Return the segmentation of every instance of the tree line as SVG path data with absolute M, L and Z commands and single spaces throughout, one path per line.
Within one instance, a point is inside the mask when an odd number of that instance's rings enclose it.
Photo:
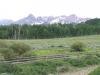
M 85 22 L 86 23 L 72 24 L 65 24 L 57 23 L 59 24 L 54 24 L 42 25 L 44 24 L 40 25 L 29 25 L 25 24 L 21 25 L 17 24 L 5 25 L 0 25 L 0 39 L 36 39 L 43 38 L 41 39 L 46 38 L 58 38 L 62 37 L 77 36 L 89 35 L 96 34 L 100 34 L 100 19 L 95 18 L 97 19 L 92 19 Z

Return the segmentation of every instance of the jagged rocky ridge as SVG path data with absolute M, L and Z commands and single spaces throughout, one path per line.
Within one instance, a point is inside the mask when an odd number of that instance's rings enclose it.
M 0 20 L 0 24 L 5 24 L 3 25 L 7 24 L 5 25 L 12 24 L 49 24 L 60 23 L 64 24 L 65 22 L 66 24 L 73 23 L 79 23 L 84 22 L 88 20 L 89 20 L 89 18 L 85 18 L 77 17 L 76 15 L 64 16 L 66 15 L 59 16 L 53 17 L 55 16 L 40 16 L 36 17 L 31 14 L 27 15 L 29 16 L 23 18 L 16 21 L 8 20 Z

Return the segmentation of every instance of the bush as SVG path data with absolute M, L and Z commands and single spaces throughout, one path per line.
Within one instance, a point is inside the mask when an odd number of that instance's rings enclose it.
M 8 46 L 5 41 L 0 41 L 0 48 L 7 48 Z
M 85 67 L 86 65 L 86 63 L 82 60 L 84 59 L 78 58 L 72 58 L 74 59 L 69 59 L 68 61 L 72 66 L 79 67 Z
M 14 43 L 16 44 L 12 44 L 10 47 L 6 48 L 7 47 L 3 48 L 0 48 L 0 51 L 1 55 L 5 58 L 3 59 L 10 60 L 18 56 L 31 56 L 31 53 L 27 52 L 30 50 L 30 46 L 27 45 L 23 43 Z
M 75 43 L 71 45 L 72 52 L 73 51 L 79 51 L 77 52 L 81 51 L 85 51 L 84 50 L 85 45 L 81 42 L 75 42 Z
M 89 54 L 91 55 L 86 55 L 86 56 L 82 58 L 87 65 L 92 65 L 99 64 L 100 63 L 100 59 L 95 55 L 93 55 Z
M 62 73 L 70 71 L 72 69 L 72 65 L 71 67 L 70 63 L 63 61 L 62 65 L 57 67 L 57 72 Z
M 20 69 L 17 65 L 5 63 L 0 63 L 0 74 L 4 73 L 8 73 L 12 75 L 12 74 L 16 74 L 17 72 L 21 72 L 22 71 L 21 68 Z
M 21 55 L 29 51 L 30 50 L 30 46 L 26 44 L 22 43 L 17 43 L 13 44 L 10 48 L 13 50 L 15 50 L 13 51 L 19 55 Z
M 13 59 L 16 55 L 12 49 L 6 48 L 2 48 L 0 51 L 1 55 L 5 58 L 3 59 L 9 60 Z
M 22 55 L 24 57 L 26 57 L 37 56 L 35 53 L 30 51 L 31 52 L 27 52 Z

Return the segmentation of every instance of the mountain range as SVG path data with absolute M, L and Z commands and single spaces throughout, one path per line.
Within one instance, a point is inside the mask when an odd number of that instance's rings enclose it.
M 64 24 L 65 22 L 66 24 L 73 23 L 79 23 L 84 22 L 90 19 L 91 18 L 82 18 L 77 16 L 73 14 L 68 16 L 64 15 L 60 16 L 53 17 L 55 16 L 41 16 L 35 17 L 34 15 L 30 14 L 28 16 L 23 18 L 16 21 L 11 20 L 7 19 L 3 20 L 0 20 L 0 24 L 4 25 L 15 24 L 32 24 L 30 25 L 35 24 L 49 24 L 60 23 Z

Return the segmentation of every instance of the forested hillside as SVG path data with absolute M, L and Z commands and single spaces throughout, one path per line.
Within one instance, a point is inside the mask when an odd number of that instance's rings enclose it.
M 92 19 L 85 22 L 86 23 L 72 24 L 63 24 L 57 23 L 59 24 L 45 25 L 26 25 L 28 24 L 20 25 L 16 24 L 6 25 L 0 25 L 0 39 L 31 39 L 46 38 L 54 38 L 72 36 L 76 36 L 89 35 L 96 34 L 100 34 L 100 19 L 99 19 L 95 18 L 97 19 Z

